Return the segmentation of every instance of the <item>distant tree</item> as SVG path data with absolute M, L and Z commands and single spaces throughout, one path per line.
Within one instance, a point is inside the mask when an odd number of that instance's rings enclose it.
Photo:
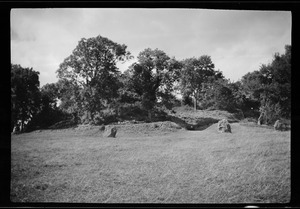
M 179 77 L 179 71 L 181 64 L 174 58 L 170 58 L 164 51 L 157 49 L 153 49 L 148 48 L 138 54 L 138 61 L 131 66 L 130 72 L 130 80 L 129 84 L 132 91 L 139 95 L 141 99 L 141 103 L 143 108 L 148 111 L 149 118 L 151 121 L 151 112 L 157 102 L 158 98 L 163 103 L 167 105 L 167 101 L 172 97 L 174 83 Z
M 52 83 L 50 84 L 46 84 L 40 89 L 41 101 L 38 112 L 37 113 L 28 124 L 27 126 L 27 130 L 29 131 L 41 128 L 47 128 L 52 125 L 64 119 L 68 115 L 60 109 L 57 104 L 58 102 L 58 88 L 57 83 Z
M 58 98 L 60 102 L 59 107 L 67 113 L 73 116 L 73 120 L 76 122 L 79 122 L 79 116 L 82 110 L 82 106 L 81 105 L 82 103 L 80 95 L 80 87 L 73 82 L 69 80 L 65 79 L 59 79 L 57 83 L 56 82 L 57 92 Z
M 266 123 L 272 123 L 280 117 L 290 118 L 291 114 L 291 46 L 287 45 L 285 48 L 285 54 L 280 55 L 280 54 L 276 52 L 271 63 L 266 65 L 266 64 L 261 65 L 259 70 L 247 74 L 243 76 L 241 82 L 245 92 L 248 97 L 253 99 L 260 103 L 259 109 L 260 113 L 260 117 L 265 119 Z
M 180 62 L 173 57 L 168 60 L 167 61 L 167 65 L 165 69 L 161 72 L 160 76 L 162 79 L 157 93 L 157 97 L 161 104 L 167 108 L 167 109 L 171 109 L 178 102 L 179 102 L 176 97 L 176 92 L 178 91 L 180 79 L 180 74 L 182 67 L 183 67 L 181 62 Z
M 241 111 L 243 112 L 243 116 L 246 117 L 257 117 L 258 112 L 259 108 L 259 104 L 258 100 L 254 99 L 247 94 L 242 85 L 241 81 L 237 81 L 229 84 L 229 88 L 231 89 L 233 96 L 234 103 L 236 108 Z
M 41 101 L 41 105 L 43 109 L 47 109 L 51 108 L 53 109 L 57 108 L 58 92 L 58 87 L 56 83 L 47 83 L 40 89 L 42 102 Z
M 17 125 L 20 120 L 20 131 L 24 131 L 25 124 L 32 119 L 37 112 L 39 108 L 40 103 L 39 80 L 39 72 L 35 71 L 31 68 L 24 68 L 19 65 L 11 64 L 11 122 L 12 128 Z
M 158 76 L 154 76 L 151 70 L 145 66 L 141 64 L 137 64 L 133 65 L 133 75 L 131 79 L 131 84 L 134 91 L 136 93 L 140 96 L 143 109 L 144 109 L 148 111 L 149 120 L 151 120 L 151 111 L 153 108 L 155 104 L 156 100 L 156 93 L 157 93 L 160 82 L 160 78 Z
M 129 103 L 127 104 L 132 104 L 138 101 L 140 101 L 140 95 L 135 92 L 137 91 L 134 91 L 132 83 L 131 84 L 132 78 L 132 70 L 128 69 L 127 69 L 120 75 L 119 80 L 120 85 L 119 92 L 119 97 L 120 97 L 118 101 L 120 104 Z
M 122 61 L 126 61 L 132 57 L 128 51 L 126 45 L 121 45 L 101 36 L 87 39 L 82 38 L 70 56 L 65 59 L 63 63 L 61 63 L 57 71 L 59 79 L 62 79 L 61 85 L 63 86 L 68 85 L 71 89 L 63 91 L 68 91 L 70 95 L 63 94 L 61 98 L 63 105 L 70 111 L 74 113 L 78 112 L 82 115 L 86 114 L 87 120 L 93 120 L 94 114 L 102 109 L 114 99 L 118 96 L 118 77 L 120 74 L 116 66 L 117 62 Z M 72 103 L 67 101 L 71 99 Z
M 182 61 L 183 67 L 180 78 L 181 84 L 180 82 L 181 90 L 182 94 L 187 96 L 190 95 L 194 98 L 194 108 L 196 111 L 197 107 L 197 101 L 198 101 L 201 94 L 205 91 L 204 86 L 204 84 L 208 82 L 216 79 L 223 78 L 222 72 L 214 70 L 214 65 L 210 57 L 211 56 L 204 55 L 198 58 L 189 58 Z

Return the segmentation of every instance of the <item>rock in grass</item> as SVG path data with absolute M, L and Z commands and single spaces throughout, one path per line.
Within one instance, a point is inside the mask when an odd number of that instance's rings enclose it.
M 109 134 L 108 137 L 114 137 L 115 138 L 116 137 L 117 129 L 116 127 L 113 127 L 111 130 L 110 136 Z
M 105 130 L 105 125 L 101 125 L 99 129 L 100 131 L 104 132 Z
M 287 130 L 287 126 L 286 128 L 287 125 L 281 121 L 280 120 L 276 120 L 275 124 L 274 125 L 274 130 L 281 131 L 283 131 Z
M 223 119 L 218 122 L 218 126 L 216 127 L 218 127 L 218 131 L 222 133 L 226 132 L 231 133 L 231 127 L 227 119 Z

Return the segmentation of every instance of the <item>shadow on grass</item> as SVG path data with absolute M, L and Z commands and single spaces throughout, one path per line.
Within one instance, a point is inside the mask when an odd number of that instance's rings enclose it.
M 186 129 L 187 130 L 191 130 L 200 131 L 204 130 L 213 124 L 218 122 L 219 121 L 218 119 L 210 118 L 202 118 L 197 120 L 195 124 L 192 124 L 188 123 L 184 120 L 178 117 L 169 115 L 169 120 L 177 124 L 181 127 Z

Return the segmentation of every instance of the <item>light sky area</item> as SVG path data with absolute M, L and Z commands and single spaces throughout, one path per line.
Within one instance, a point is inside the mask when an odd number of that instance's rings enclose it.
M 147 48 L 163 50 L 169 56 L 181 60 L 187 58 L 209 55 L 215 65 L 215 69 L 223 72 L 224 76 L 232 81 L 237 81 L 248 72 L 259 70 L 260 65 L 270 63 L 275 52 L 284 53 L 284 46 L 291 43 L 291 11 L 265 11 L 231 10 L 193 9 L 124 9 L 11 9 L 11 63 L 19 64 L 23 67 L 31 67 L 36 71 L 40 71 L 40 86 L 58 81 L 56 71 L 65 58 L 71 55 L 81 38 L 90 38 L 100 35 L 120 44 L 125 44 L 135 59 L 123 64 L 118 64 L 119 69 L 123 72 L 133 63 L 140 52 Z

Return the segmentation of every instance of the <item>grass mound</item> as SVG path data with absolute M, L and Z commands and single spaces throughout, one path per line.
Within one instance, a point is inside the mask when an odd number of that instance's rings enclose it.
M 56 123 L 53 125 L 48 128 L 50 129 L 64 129 L 73 127 L 77 125 L 77 123 L 71 120 L 65 120 L 61 121 L 57 123 Z
M 178 131 L 181 127 L 175 123 L 174 122 L 166 121 L 162 121 L 164 122 L 142 123 L 132 123 L 114 124 L 106 125 L 104 131 L 101 131 L 101 126 L 87 125 L 78 125 L 77 127 L 70 130 L 69 131 L 76 135 L 85 136 L 95 136 L 104 137 L 109 135 L 112 127 L 116 127 L 117 129 L 117 137 L 128 137 L 143 136 L 148 135 L 146 136 L 154 135 L 165 134 Z

